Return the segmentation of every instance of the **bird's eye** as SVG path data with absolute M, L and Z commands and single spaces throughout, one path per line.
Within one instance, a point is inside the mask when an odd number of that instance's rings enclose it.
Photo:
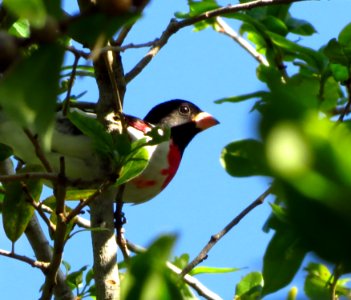
M 188 115 L 190 113 L 190 109 L 188 105 L 181 105 L 179 108 L 179 110 L 180 114 L 184 115 Z

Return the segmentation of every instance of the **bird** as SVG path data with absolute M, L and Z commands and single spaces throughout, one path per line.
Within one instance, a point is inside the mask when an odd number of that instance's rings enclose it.
M 149 154 L 149 161 L 145 169 L 137 176 L 126 183 L 124 187 L 123 202 L 138 204 L 151 200 L 163 190 L 174 177 L 179 167 L 185 149 L 194 137 L 199 133 L 220 123 L 213 116 L 202 110 L 196 105 L 189 101 L 180 99 L 174 99 L 159 104 L 152 108 L 143 119 L 126 114 L 123 114 L 129 136 L 132 141 L 146 137 L 153 128 L 167 128 L 169 132 L 169 139 L 162 141 L 158 144 L 151 144 L 146 147 Z M 76 182 L 76 188 L 87 188 L 95 182 L 100 182 L 107 175 L 114 171 L 111 167 L 111 163 L 102 158 L 94 147 L 92 139 L 86 135 L 65 115 L 58 111 L 56 118 L 49 150 L 45 152 L 45 156 L 56 173 L 60 168 L 60 157 L 64 157 L 65 167 L 65 174 L 71 182 Z M 26 164 L 39 165 L 40 161 L 34 150 L 33 144 L 24 133 L 22 128 L 0 112 L 0 143 L 7 145 L 12 149 L 14 155 Z M 78 110 L 80 114 L 90 118 L 96 118 L 95 114 Z M 121 124 L 118 118 L 111 117 L 111 123 Z

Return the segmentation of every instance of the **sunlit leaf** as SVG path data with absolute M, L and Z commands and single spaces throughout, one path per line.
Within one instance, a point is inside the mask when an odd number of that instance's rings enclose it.
M 242 278 L 238 284 L 236 285 L 235 294 L 234 300 L 253 300 L 260 299 L 261 291 L 262 293 L 263 283 L 263 277 L 261 273 L 259 272 L 251 272 Z
M 193 275 L 202 274 L 211 274 L 211 273 L 215 274 L 228 273 L 235 272 L 241 270 L 240 268 L 225 268 L 213 267 L 203 266 L 199 266 L 191 270 L 189 274 L 195 276 Z
M 225 147 L 222 152 L 220 160 L 223 167 L 229 174 L 233 176 L 240 177 L 260 175 L 269 175 L 268 169 L 266 165 L 264 152 L 264 148 L 262 143 L 258 141 L 250 139 L 246 139 L 248 140 L 244 140 L 233 142 Z
M 13 35 L 18 37 L 27 38 L 29 37 L 30 33 L 30 25 L 27 19 L 20 19 L 13 23 L 8 32 Z
M 247 94 L 236 96 L 224 98 L 220 99 L 215 101 L 215 103 L 220 104 L 224 103 L 229 102 L 235 103 L 244 101 L 257 98 L 260 98 L 268 92 L 262 91 L 258 91 L 256 92 Z

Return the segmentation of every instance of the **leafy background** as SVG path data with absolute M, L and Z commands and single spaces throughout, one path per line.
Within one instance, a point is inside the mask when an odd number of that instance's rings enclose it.
M 144 116 L 151 107 L 162 101 L 174 98 L 182 98 L 192 100 L 221 121 L 220 125 L 198 136 L 186 151 L 181 167 L 176 177 L 165 191 L 152 201 L 139 206 L 126 206 L 125 211 L 128 222 L 125 227 L 127 238 L 136 243 L 146 246 L 159 234 L 169 232 L 178 234 L 174 255 L 179 255 L 186 252 L 193 258 L 208 240 L 211 234 L 216 232 L 267 188 L 267 181 L 263 178 L 248 178 L 234 179 L 224 172 L 219 163 L 219 157 L 223 147 L 230 141 L 257 136 L 256 129 L 257 113 L 249 113 L 254 101 L 244 102 L 236 105 L 224 104 L 214 104 L 214 100 L 224 97 L 243 94 L 262 89 L 262 84 L 256 78 L 256 62 L 231 40 L 209 29 L 196 33 L 189 27 L 178 32 L 145 70 L 129 84 L 125 100 L 125 111 L 136 116 Z M 262 270 L 262 255 L 273 233 L 265 233 L 261 230 L 271 210 L 267 202 L 251 213 L 211 251 L 209 258 L 202 264 L 212 266 L 245 268 L 239 272 L 214 276 L 200 275 L 199 279 L 226 299 L 232 298 L 235 284 L 248 272 Z M 330 39 L 337 36 L 340 31 L 350 20 L 351 4 L 348 0 L 306 2 L 294 4 L 291 11 L 295 17 L 309 20 L 319 32 L 311 37 L 302 38 L 300 44 L 314 48 L 324 45 Z M 4 299 L 35 299 L 39 296 L 38 288 L 44 279 L 40 272 L 22 264 L 0 257 L 0 283 L 1 293 Z M 136 43 L 150 41 L 159 36 L 176 11 L 188 11 L 186 1 L 175 1 L 171 4 L 164 1 L 153 1 L 145 11 L 144 17 L 135 27 L 126 41 Z M 70 260 L 73 270 L 92 262 L 89 233 L 81 233 L 70 241 L 65 250 L 65 256 L 75 258 Z M 77 95 L 87 90 L 84 98 L 95 102 L 98 96 L 93 80 L 83 79 L 76 84 L 73 93 Z M 128 50 L 123 56 L 127 72 L 144 54 L 144 50 Z M 24 237 L 16 243 L 16 253 L 27 253 L 28 245 Z M 3 232 L 0 232 L 0 248 L 10 249 L 10 245 Z M 294 282 L 302 290 L 302 281 L 305 274 L 302 270 Z M 268 299 L 280 299 L 291 286 L 274 295 L 269 295 Z M 75 10 L 70 1 L 65 2 L 69 11 Z M 235 28 L 239 27 L 239 22 L 231 20 L 230 24 Z

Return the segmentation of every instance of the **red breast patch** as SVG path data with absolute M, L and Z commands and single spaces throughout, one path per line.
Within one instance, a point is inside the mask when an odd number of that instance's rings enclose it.
M 169 152 L 167 157 L 168 163 L 168 168 L 166 169 L 162 169 L 161 172 L 162 175 L 167 176 L 162 186 L 163 190 L 169 183 L 172 179 L 176 173 L 180 163 L 181 159 L 181 154 L 177 146 L 172 142 L 171 141 Z

